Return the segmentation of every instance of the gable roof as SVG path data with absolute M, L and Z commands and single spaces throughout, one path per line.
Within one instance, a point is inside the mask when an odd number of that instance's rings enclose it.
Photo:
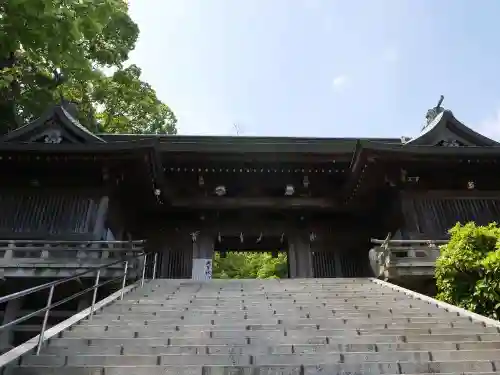
M 31 122 L 8 133 L 0 139 L 0 142 L 31 142 L 36 137 L 41 135 L 51 127 L 47 124 L 52 121 L 61 129 L 62 137 L 73 143 L 104 143 L 106 141 L 91 132 L 82 125 L 70 113 L 64 106 L 64 104 L 57 104 L 43 113 L 40 117 Z
M 445 110 L 437 115 L 435 119 L 427 126 L 423 130 L 418 137 L 414 138 L 404 144 L 411 145 L 420 146 L 427 145 L 425 146 L 437 145 L 441 142 L 457 142 L 465 146 L 499 146 L 499 143 L 476 132 L 459 121 L 455 117 L 450 110 Z

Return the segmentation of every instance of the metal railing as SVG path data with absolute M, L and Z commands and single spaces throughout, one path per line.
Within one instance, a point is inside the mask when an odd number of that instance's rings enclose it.
M 120 301 L 124 296 L 124 289 L 127 284 L 127 280 L 130 275 L 130 265 L 132 261 L 143 258 L 141 274 L 136 278 L 135 282 L 138 282 L 140 277 L 140 287 L 144 286 L 146 271 L 148 264 L 148 255 L 153 255 L 144 252 L 142 245 L 144 245 L 145 241 L 84 241 L 88 245 L 110 243 L 118 245 L 128 245 L 131 251 L 141 253 L 100 266 L 88 269 L 73 276 L 47 283 L 11 294 L 6 296 L 0 297 L 0 304 L 15 300 L 40 291 L 49 290 L 46 306 L 33 312 L 26 314 L 0 326 L 0 332 L 6 329 L 19 324 L 31 318 L 44 314 L 44 317 L 36 349 L 36 354 L 39 355 L 45 338 L 44 336 L 47 326 L 49 316 L 51 309 L 64 304 L 74 299 L 92 291 L 92 300 L 88 319 L 91 320 L 95 312 L 96 301 L 99 288 L 103 286 L 114 282 L 121 281 L 121 290 Z M 53 302 L 54 294 L 56 287 L 92 274 L 96 275 L 92 286 L 71 295 L 56 302 Z M 123 263 L 123 275 L 103 281 L 101 281 L 101 275 L 102 271 L 118 265 Z M 155 279 L 157 267 L 157 253 L 154 253 L 152 264 L 152 273 L 151 278 Z M 141 245 L 140 249 L 135 246 Z

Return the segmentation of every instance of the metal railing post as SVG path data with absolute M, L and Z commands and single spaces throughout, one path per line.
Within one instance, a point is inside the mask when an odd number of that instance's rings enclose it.
M 144 285 L 145 274 L 147 262 L 147 254 L 144 254 L 144 259 L 142 272 L 141 281 L 141 287 L 145 286 Z
M 94 314 L 95 304 L 97 296 L 99 283 L 100 279 L 100 270 L 101 272 L 100 268 L 97 272 L 94 287 L 92 301 L 90 313 L 89 318 L 91 321 Z
M 52 285 L 49 291 L 49 295 L 47 301 L 46 309 L 42 326 L 41 331 L 39 337 L 38 344 L 36 352 L 36 355 L 39 355 L 41 350 L 42 345 L 48 319 L 48 318 L 50 311 L 50 307 L 52 304 L 52 300 L 54 292 L 55 287 L 56 286 Z
M 158 253 L 155 253 L 154 256 L 153 269 L 152 276 L 152 280 L 155 280 L 156 276 L 156 272 L 157 264 Z
M 122 283 L 121 293 L 120 300 L 123 300 L 124 296 L 124 289 L 126 285 L 127 274 L 128 268 L 128 261 L 125 261 L 124 269 L 124 273 Z

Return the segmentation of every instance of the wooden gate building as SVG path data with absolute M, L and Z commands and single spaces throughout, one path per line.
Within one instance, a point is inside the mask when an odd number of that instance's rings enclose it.
M 432 110 L 420 135 L 413 138 L 370 139 L 149 135 L 94 134 L 79 124 L 71 106 L 60 104 L 51 108 L 40 118 L 0 138 L 0 264 L 4 277 L 55 277 L 67 275 L 73 268 L 105 262 L 110 253 L 108 248 L 97 256 L 85 256 L 86 248 L 73 252 L 74 262 L 58 253 L 57 245 L 37 251 L 23 251 L 19 241 L 65 241 L 146 239 L 147 250 L 159 254 L 158 276 L 168 278 L 205 278 L 206 266 L 215 250 L 288 251 L 290 277 L 351 277 L 372 275 L 372 268 L 381 273 L 382 247 L 369 259 L 373 239 L 425 241 L 446 239 L 447 230 L 458 221 L 474 221 L 484 223 L 498 219 L 500 214 L 499 144 L 475 132 L 457 120 L 451 112 L 438 107 Z M 398 258 L 408 263 L 393 274 L 397 278 L 428 255 L 407 252 Z

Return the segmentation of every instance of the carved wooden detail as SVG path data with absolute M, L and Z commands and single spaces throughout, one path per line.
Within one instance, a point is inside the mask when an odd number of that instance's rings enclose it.
M 448 147 L 460 147 L 465 146 L 465 144 L 455 139 L 445 139 L 447 140 L 443 140 L 437 143 L 437 146 Z

